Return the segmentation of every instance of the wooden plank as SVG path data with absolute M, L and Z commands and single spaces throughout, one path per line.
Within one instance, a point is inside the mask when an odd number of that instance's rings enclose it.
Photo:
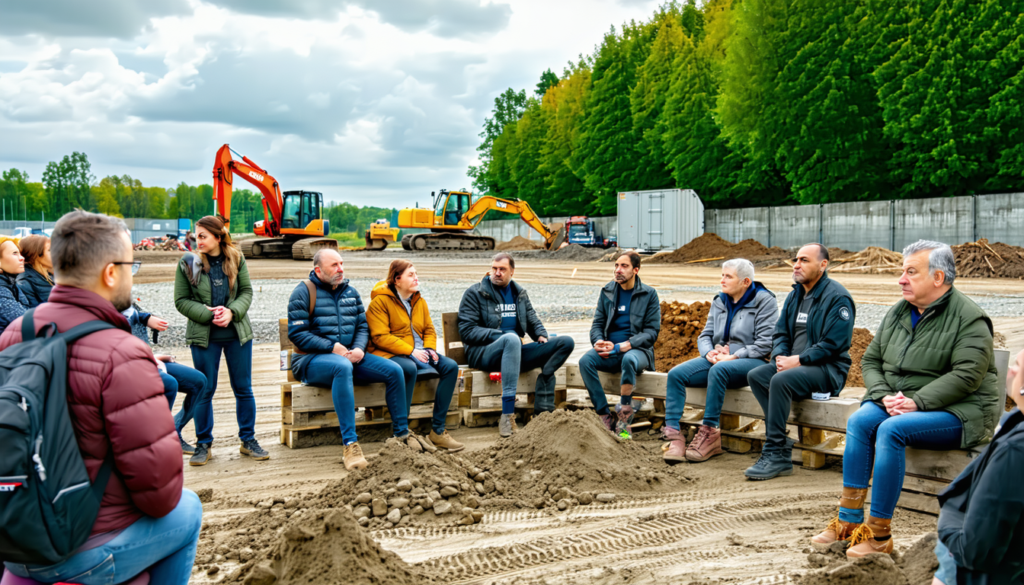
M 282 388 L 282 406 L 287 399 L 289 405 L 294 412 L 303 412 L 333 410 L 333 399 L 329 388 L 296 384 L 284 384 Z M 354 386 L 355 407 L 383 407 L 387 405 L 385 386 L 382 382 L 374 384 Z M 414 389 L 413 404 L 432 403 L 435 397 L 438 379 L 434 378 L 426 380 L 418 381 Z M 285 398 L 284 394 L 290 394 L 290 398 Z M 453 402 L 457 405 L 457 401 L 453 396 Z
M 934 451 L 907 447 L 906 452 L 906 464 L 905 471 L 907 475 L 950 481 L 956 478 L 959 474 L 981 451 L 977 448 L 970 450 Z
M 280 436 L 281 443 L 293 449 L 324 445 L 342 445 L 342 440 L 338 427 L 317 427 L 307 428 L 282 425 Z M 415 414 L 410 417 L 410 428 L 422 429 L 429 428 L 432 415 L 428 413 Z M 360 428 L 385 426 L 392 424 L 389 419 L 376 421 L 357 421 L 356 428 Z M 459 426 L 461 414 L 457 412 L 450 412 L 446 418 L 446 427 L 453 430 Z
M 656 372 L 644 372 L 637 377 L 633 392 L 634 396 L 645 398 L 666 399 L 667 374 Z M 618 396 L 621 390 L 620 375 L 606 372 L 597 372 L 606 394 Z M 566 364 L 565 369 L 565 386 L 572 388 L 586 388 L 577 364 Z
M 445 349 L 444 354 L 454 360 L 460 365 L 467 365 L 465 349 L 462 344 L 460 335 L 458 329 L 458 313 L 442 313 L 442 330 Z
M 827 401 L 800 400 L 793 403 L 788 423 L 837 432 L 845 432 L 847 419 L 860 407 L 859 400 L 846 398 L 833 398 Z M 764 415 L 758 402 L 749 388 L 727 390 L 723 405 L 722 412 L 764 420 Z M 704 407 L 706 398 L 707 388 L 687 388 L 687 404 L 696 407 Z
M 295 412 L 289 407 L 282 407 L 282 424 L 294 427 L 339 427 L 339 420 L 337 414 L 334 410 L 324 411 L 300 412 Z
M 938 515 L 940 508 L 936 496 L 929 494 L 903 490 L 896 505 L 901 508 L 934 515 Z M 869 489 L 868 493 L 865 499 L 865 507 L 869 510 L 872 496 L 872 489 Z
M 295 346 L 288 337 L 288 319 L 284 318 L 279 319 L 279 341 L 281 350 L 294 350 Z
M 501 382 L 491 381 L 488 373 L 477 370 L 468 370 L 467 377 L 472 377 L 471 388 L 471 395 L 475 398 L 486 396 L 502 396 Z M 516 394 L 534 394 L 536 382 L 541 370 L 537 368 L 520 374 L 517 385 Z M 556 373 L 555 388 L 566 387 L 566 377 L 565 368 L 560 368 Z
M 822 453 L 813 451 L 809 449 L 804 449 L 801 454 L 802 464 L 803 467 L 813 469 L 819 469 L 825 465 L 826 459 L 826 455 Z M 800 427 L 800 432 L 801 442 L 808 445 L 818 445 L 824 443 L 825 439 L 823 430 L 806 427 Z

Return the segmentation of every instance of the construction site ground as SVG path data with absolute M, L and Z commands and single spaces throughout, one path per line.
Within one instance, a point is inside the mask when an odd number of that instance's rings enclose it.
M 835 510 L 841 483 L 841 459 L 831 459 L 823 470 L 796 469 L 794 475 L 765 482 L 748 482 L 742 472 L 757 456 L 728 453 L 701 464 L 681 464 L 668 472 L 686 483 L 672 493 L 642 494 L 619 493 L 614 504 L 579 506 L 562 512 L 553 509 L 486 512 L 482 523 L 466 527 L 399 527 L 370 533 L 382 546 L 447 583 L 785 583 L 810 570 L 808 539 L 823 527 Z M 208 492 L 199 560 L 206 566 L 218 565 L 212 574 L 197 570 L 192 583 L 218 582 L 230 578 L 237 561 L 211 558 L 213 546 L 225 537 L 219 527 L 255 510 L 257 503 L 314 496 L 330 483 L 345 477 L 340 444 L 293 450 L 279 444 L 281 372 L 277 344 L 255 346 L 253 380 L 257 406 L 256 436 L 272 457 L 266 462 L 251 461 L 239 454 L 234 402 L 224 365 L 214 400 L 215 436 L 212 461 L 204 467 L 185 467 L 185 487 Z M 610 281 L 612 264 L 551 262 L 539 258 L 520 258 L 514 277 L 522 284 L 567 282 L 598 287 Z M 479 280 L 487 270 L 490 254 L 411 254 L 421 279 L 465 280 L 467 286 Z M 681 286 L 715 289 L 721 271 L 711 266 L 660 264 L 643 267 L 641 277 L 646 284 L 669 290 Z M 895 275 L 835 274 L 859 302 L 888 306 L 900 299 Z M 383 278 L 390 259 L 410 254 L 390 250 L 383 253 L 345 252 L 346 275 L 355 278 Z M 921 536 L 935 530 L 936 517 L 898 509 L 892 524 L 898 550 L 904 550 Z M 140 283 L 173 281 L 176 253 L 135 252 L 143 264 L 135 280 Z M 310 272 L 308 263 L 285 260 L 248 261 L 252 279 L 302 279 Z M 1024 283 L 1015 279 L 957 279 L 959 289 L 975 297 L 1024 294 Z M 451 433 L 473 453 L 487 450 L 499 439 L 496 427 L 460 428 Z M 1005 336 L 1007 348 L 1015 353 L 1024 347 L 1024 317 L 994 318 L 996 330 Z M 573 361 L 589 347 L 589 322 L 574 321 L 550 326 L 551 331 L 574 337 L 578 345 Z M 789 271 L 760 271 L 757 277 L 782 298 L 792 283 Z M 676 290 L 661 300 L 707 301 L 713 292 Z M 641 431 L 637 440 L 654 456 L 660 453 L 660 442 Z M 383 443 L 362 441 L 372 464 Z M 191 364 L 187 349 L 174 352 L 182 363 Z M 185 440 L 195 440 L 191 424 L 184 431 Z

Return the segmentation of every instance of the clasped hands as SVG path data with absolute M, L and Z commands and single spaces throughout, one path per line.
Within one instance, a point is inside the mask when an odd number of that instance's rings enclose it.
M 906 397 L 899 391 L 896 395 L 884 396 L 882 400 L 889 415 L 892 416 L 918 411 L 918 408 L 913 399 Z
M 600 340 L 594 344 L 594 348 L 600 357 L 607 358 L 611 356 L 614 350 L 615 344 L 609 341 Z M 629 351 L 632 348 L 628 340 L 619 344 L 619 352 L 623 354 Z
M 356 364 L 360 362 L 364 357 L 364 351 L 358 348 L 354 349 L 349 349 L 339 343 L 335 343 L 332 350 L 332 353 L 339 355 L 348 359 L 351 363 Z
M 720 362 L 733 360 L 738 358 L 734 355 L 730 355 L 730 348 L 726 345 L 717 345 L 714 349 L 708 352 L 705 357 L 710 363 L 715 364 Z
M 214 314 L 213 324 L 219 327 L 226 327 L 233 319 L 232 311 L 223 306 L 211 307 L 207 306 L 206 308 Z

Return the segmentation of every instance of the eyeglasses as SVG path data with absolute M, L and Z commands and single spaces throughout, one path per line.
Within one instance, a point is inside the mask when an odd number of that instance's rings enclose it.
M 131 265 L 131 273 L 133 276 L 136 275 L 139 270 L 142 263 L 141 260 L 135 260 L 132 261 L 111 262 L 111 264 L 118 265 Z

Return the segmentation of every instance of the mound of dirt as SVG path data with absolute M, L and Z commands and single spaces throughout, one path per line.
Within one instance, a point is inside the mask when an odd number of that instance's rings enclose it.
M 860 252 L 835 259 L 833 264 L 829 266 L 829 272 L 851 272 L 868 274 L 885 273 L 901 273 L 903 259 L 902 254 L 879 247 L 869 247 Z
M 845 387 L 864 387 L 864 382 L 861 370 L 861 360 L 868 346 L 874 338 L 869 330 L 864 328 L 855 328 L 853 333 L 852 344 L 850 350 L 850 354 L 852 362 Z
M 345 509 L 330 510 L 324 517 L 305 524 L 295 524 L 284 530 L 275 546 L 266 556 L 265 560 L 255 565 L 244 579 L 245 585 L 330 585 L 341 583 L 367 585 L 384 583 L 400 585 L 413 585 L 435 583 L 433 579 L 414 570 L 397 555 L 383 549 L 358 526 L 351 512 Z
M 818 567 L 796 580 L 799 585 L 930 585 L 938 566 L 938 561 L 934 553 L 937 537 L 937 533 L 929 533 L 919 539 L 902 555 L 892 555 L 874 554 L 851 561 L 845 556 L 846 542 L 835 542 L 828 550 L 821 553 L 813 553 L 808 556 L 808 564 L 812 567 Z
M 631 250 L 626 250 L 615 247 L 604 250 L 604 255 L 601 256 L 598 261 L 601 262 L 614 262 L 623 252 Z
M 689 304 L 677 302 L 661 302 L 662 327 L 654 348 L 656 365 L 659 372 L 667 372 L 676 365 L 700 355 L 697 346 L 697 340 L 706 323 L 712 302 L 696 302 Z
M 478 464 L 485 474 L 504 484 L 505 496 L 527 501 L 532 507 L 588 505 L 595 499 L 603 501 L 601 494 L 629 494 L 671 491 L 681 489 L 683 482 L 670 474 L 660 457 L 656 457 L 637 442 L 627 441 L 621 442 L 609 433 L 594 410 L 587 409 L 578 411 L 562 410 L 540 414 L 508 439 L 500 442 L 488 451 L 479 454 Z
M 550 253 L 550 258 L 556 260 L 586 262 L 598 261 L 608 253 L 604 248 L 589 248 L 581 246 L 577 244 L 570 244 Z
M 998 277 L 1024 279 L 1024 248 L 1014 246 L 998 242 L 990 244 L 987 239 L 982 238 L 976 242 L 968 242 L 961 245 L 952 247 L 955 256 L 957 276 L 983 278 Z
M 495 250 L 500 251 L 519 251 L 538 250 L 544 248 L 542 241 L 536 241 L 527 239 L 521 236 L 517 236 L 506 242 L 500 242 L 495 246 Z
M 776 247 L 769 248 L 752 239 L 748 239 L 736 244 L 730 242 L 711 232 L 707 232 L 674 251 L 654 256 L 648 262 L 657 264 L 664 263 L 681 263 L 702 260 L 718 262 L 724 260 L 735 258 L 745 258 L 754 262 L 759 262 L 784 259 L 788 257 L 786 251 Z

